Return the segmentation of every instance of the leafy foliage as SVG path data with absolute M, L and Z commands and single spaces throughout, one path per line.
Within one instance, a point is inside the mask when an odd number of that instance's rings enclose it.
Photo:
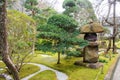
M 28 8 L 32 9 L 30 8 L 31 6 L 32 5 L 37 5 L 38 4 L 37 0 L 26 0 L 25 4 L 26 3 L 25 7 L 26 6 Z M 30 5 L 30 3 L 31 3 L 31 4 Z
M 25 8 L 29 11 L 31 11 L 31 15 L 34 16 L 38 13 L 40 13 L 40 9 L 36 6 L 38 5 L 38 1 L 36 0 L 26 0 L 25 3 Z
M 48 20 L 48 24 L 54 25 L 64 29 L 65 30 L 69 32 L 70 31 L 74 31 L 72 30 L 76 29 L 77 25 L 77 22 L 71 18 L 65 15 L 59 14 L 57 15 L 55 15 L 49 18 Z
M 34 46 L 35 31 L 35 21 L 33 19 L 26 15 L 17 11 L 11 10 L 12 11 L 8 11 L 7 20 L 8 35 L 9 51 L 9 52 L 13 59 L 15 63 L 23 61 L 23 57 L 24 59 L 26 55 L 32 52 L 33 44 Z M 22 56 L 19 55 L 22 54 Z M 15 58 L 16 57 L 18 58 Z
M 14 3 L 15 2 L 18 0 L 7 0 L 7 7 L 11 9 Z
M 87 0 L 64 0 L 63 4 L 63 8 L 65 8 L 65 11 L 63 12 L 64 14 L 72 17 L 78 22 L 79 22 L 79 26 L 85 25 L 85 24 L 89 22 L 89 20 L 92 20 L 90 19 L 95 20 L 96 20 L 96 16 L 95 16 L 93 8 L 91 3 Z
M 79 33 L 80 32 L 76 29 L 77 27 L 77 23 L 71 18 L 67 16 L 61 14 L 59 15 L 54 15 L 48 19 L 48 23 L 47 21 L 48 24 L 40 26 L 39 27 L 37 30 L 38 30 L 38 33 L 37 38 L 41 39 L 43 39 L 39 41 L 41 42 L 38 41 L 37 45 L 36 43 L 37 49 L 39 48 L 41 50 L 45 51 L 49 51 L 56 52 L 65 53 L 69 50 L 72 50 L 69 48 L 75 47 L 73 46 L 77 45 L 81 47 L 83 47 L 87 45 L 87 41 L 82 40 L 76 37 Z
M 55 72 L 54 72 L 50 70 L 46 70 L 32 77 L 30 80 L 57 80 L 57 78 Z M 46 76 L 46 74 L 47 74 L 47 75 Z
M 37 24 L 42 24 L 40 25 L 46 24 L 49 17 L 58 13 L 53 9 L 51 8 L 47 8 L 45 9 L 41 9 L 41 10 L 40 14 L 35 15 L 34 18 L 36 20 Z
M 63 8 L 67 9 L 64 11 L 64 15 L 65 14 L 70 16 L 70 12 L 71 13 L 77 12 L 79 8 L 78 7 L 76 3 L 78 1 L 70 0 L 64 0 L 63 4 Z
M 66 8 L 75 7 L 76 5 L 75 1 L 71 0 L 65 0 L 63 4 L 63 8 L 68 9 Z

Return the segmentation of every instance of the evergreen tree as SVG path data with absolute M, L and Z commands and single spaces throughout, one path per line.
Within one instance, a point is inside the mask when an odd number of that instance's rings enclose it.
M 81 26 L 89 22 L 89 20 L 91 20 L 95 21 L 96 19 L 96 17 L 91 3 L 87 0 L 65 0 L 63 3 L 63 8 L 65 8 L 65 11 L 63 12 L 65 15 L 72 16 L 79 24 L 79 26 Z
M 40 10 L 37 8 L 38 2 L 37 0 L 26 0 L 25 3 L 25 8 L 32 13 L 29 15 L 34 16 L 38 13 L 39 13 Z
M 77 22 L 71 18 L 65 15 L 59 14 L 55 15 L 53 15 L 53 16 L 49 18 L 47 24 L 42 26 L 38 26 L 40 27 L 37 29 L 39 33 L 38 32 L 37 38 L 42 39 L 42 41 L 38 42 L 36 46 L 37 48 L 38 49 L 43 51 L 47 51 L 56 52 L 58 53 L 58 60 L 57 64 L 61 63 L 60 62 L 60 54 L 63 53 L 61 54 L 73 51 L 72 49 L 76 46 L 74 45 L 76 45 L 80 47 L 83 47 L 87 45 L 87 41 L 82 40 L 76 37 L 78 34 L 79 36 L 79 31 L 75 28 L 77 28 Z M 76 51 L 78 50 L 73 50 Z

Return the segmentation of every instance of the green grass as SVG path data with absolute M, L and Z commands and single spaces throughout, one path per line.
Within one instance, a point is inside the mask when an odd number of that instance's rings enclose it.
M 40 70 L 41 69 L 37 66 L 36 66 L 29 64 L 25 64 L 20 71 L 19 76 L 20 74 L 20 78 L 26 77 L 27 76 L 31 74 Z M 3 68 L 5 70 L 0 71 L 0 73 L 2 73 L 6 72 L 4 63 L 0 62 L 0 68 Z M 0 80 L 5 80 L 1 78 L 0 78 Z
M 70 58 L 71 59 L 66 59 L 63 57 L 61 57 L 61 64 L 56 64 L 57 60 L 57 56 L 56 55 L 51 57 L 44 57 L 40 55 L 42 54 L 36 54 L 32 55 L 33 57 L 34 58 L 30 61 L 33 62 L 43 64 L 52 68 L 56 69 L 65 73 L 69 76 L 69 79 L 67 80 L 94 80 L 96 77 L 98 73 L 101 69 L 92 69 L 80 66 L 78 66 L 74 65 L 74 62 L 78 60 L 82 60 L 82 58 L 76 57 L 78 58 L 74 57 Z M 112 59 L 110 62 L 109 59 L 107 63 L 104 63 L 104 74 L 99 75 L 98 77 L 99 79 L 97 80 L 104 80 L 104 78 L 108 71 L 110 67 L 115 61 L 117 56 L 115 54 L 114 56 L 116 57 L 112 57 Z M 107 57 L 106 59 L 108 59 Z
M 69 59 L 65 59 L 64 56 L 61 56 L 61 64 L 56 64 L 57 60 L 57 54 L 53 56 L 49 57 L 45 56 L 47 57 L 44 57 L 40 54 L 36 53 L 38 54 L 34 54 L 29 57 L 33 56 L 31 57 L 33 57 L 31 61 L 29 62 L 40 63 L 38 64 L 43 64 L 50 67 L 58 70 L 63 72 L 67 74 L 69 78 L 67 79 L 70 80 L 94 80 L 96 77 L 98 73 L 98 71 L 99 73 L 101 69 L 92 69 L 80 66 L 78 66 L 74 65 L 74 62 L 78 60 L 81 60 L 82 62 L 82 58 L 76 57 L 72 57 Z M 105 73 L 98 75 L 98 80 L 104 80 L 105 75 L 106 75 L 113 63 L 115 63 L 117 56 L 117 54 L 113 54 L 115 55 L 112 55 L 112 58 L 110 62 L 109 58 L 101 56 L 100 55 L 100 59 L 104 64 L 104 68 L 103 72 Z M 20 73 L 20 78 L 22 78 L 31 74 L 39 70 L 40 69 L 36 66 L 32 65 L 25 65 L 22 69 Z M 32 78 L 31 80 L 48 80 L 50 79 L 49 77 L 53 76 L 52 79 L 53 80 L 55 79 L 56 80 L 56 76 L 55 75 L 53 71 L 53 73 L 49 71 L 45 71 L 43 72 L 42 72 Z M 0 68 L 2 64 L 3 68 L 4 67 L 3 63 L 0 63 Z M 46 76 L 45 79 L 43 79 L 44 77 L 45 76 Z M 50 75 L 47 74 L 51 73 L 50 74 Z M 46 74 L 48 75 L 45 75 Z
M 5 65 L 3 62 L 0 62 L 0 68 L 3 68 L 4 69 Z M 4 72 L 6 70 L 1 70 L 3 71 L 0 71 L 0 74 Z M 6 80 L 4 78 L 0 77 L 0 80 Z
M 5 66 L 6 65 L 2 62 L 0 62 L 0 68 L 1 68 L 4 70 L 0 70 L 0 74 L 5 72 L 6 71 Z M 1 79 L 0 78 L 0 80 L 1 80 Z
M 108 72 L 111 68 L 113 66 L 114 66 L 115 63 L 118 57 L 118 54 L 113 54 L 111 55 L 112 57 L 110 61 L 108 57 L 107 60 L 104 56 L 104 58 L 107 62 L 108 63 L 104 63 L 104 69 L 103 67 L 104 71 L 104 74 L 100 74 L 98 77 L 98 80 L 104 80 L 104 78 Z
M 118 41 L 117 43 L 116 41 L 116 45 L 119 49 L 120 47 L 120 41 Z
M 48 70 L 41 72 L 30 79 L 31 80 L 57 80 L 56 75 L 53 71 L 49 70 Z
M 0 68 L 4 68 L 5 66 L 6 65 L 2 62 L 0 62 Z
M 27 64 L 25 65 L 24 65 L 20 71 L 19 76 L 20 74 L 20 78 L 26 77 L 27 76 L 40 70 L 41 69 L 37 66 L 31 65 L 32 64 Z
M 5 80 L 5 79 L 0 77 L 0 80 Z
M 55 55 L 51 53 L 53 52 L 47 52 L 39 51 L 35 51 L 36 54 L 42 54 L 51 55 Z

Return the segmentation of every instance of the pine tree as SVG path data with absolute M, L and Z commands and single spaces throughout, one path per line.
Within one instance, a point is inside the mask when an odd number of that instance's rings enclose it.
M 46 51 L 54 52 L 56 53 L 57 51 L 58 55 L 58 59 L 57 64 L 60 64 L 60 54 L 64 54 L 64 53 L 68 54 L 66 53 L 73 51 L 70 49 L 75 47 L 75 45 L 76 45 L 80 47 L 83 47 L 87 45 L 87 41 L 82 40 L 76 37 L 77 36 L 79 35 L 79 31 L 75 28 L 77 28 L 77 22 L 71 18 L 65 15 L 59 14 L 55 15 L 53 15 L 53 16 L 49 18 L 47 24 L 42 26 L 39 26 L 38 31 L 39 32 L 37 36 L 37 38 L 42 39 L 42 42 L 38 42 L 36 45 L 36 46 L 39 50 Z M 74 51 L 77 52 L 77 50 Z
M 25 4 L 25 8 L 32 13 L 29 15 L 34 16 L 39 12 L 39 11 L 38 7 L 37 9 L 38 1 L 36 0 L 26 0 Z

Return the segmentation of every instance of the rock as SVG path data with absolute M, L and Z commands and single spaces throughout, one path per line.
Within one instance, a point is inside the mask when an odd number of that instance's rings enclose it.
M 103 64 L 99 62 L 95 63 L 89 63 L 87 66 L 90 68 L 96 69 L 104 66 L 103 65 Z
M 103 65 L 103 64 L 99 62 L 95 63 L 85 63 L 81 61 L 77 61 L 73 64 L 80 66 L 88 67 L 89 68 L 96 69 L 104 66 Z
M 92 46 L 94 45 L 91 46 L 89 45 L 85 47 L 84 50 L 84 55 L 83 62 L 94 63 L 98 62 L 99 55 L 98 54 L 98 45 Z

